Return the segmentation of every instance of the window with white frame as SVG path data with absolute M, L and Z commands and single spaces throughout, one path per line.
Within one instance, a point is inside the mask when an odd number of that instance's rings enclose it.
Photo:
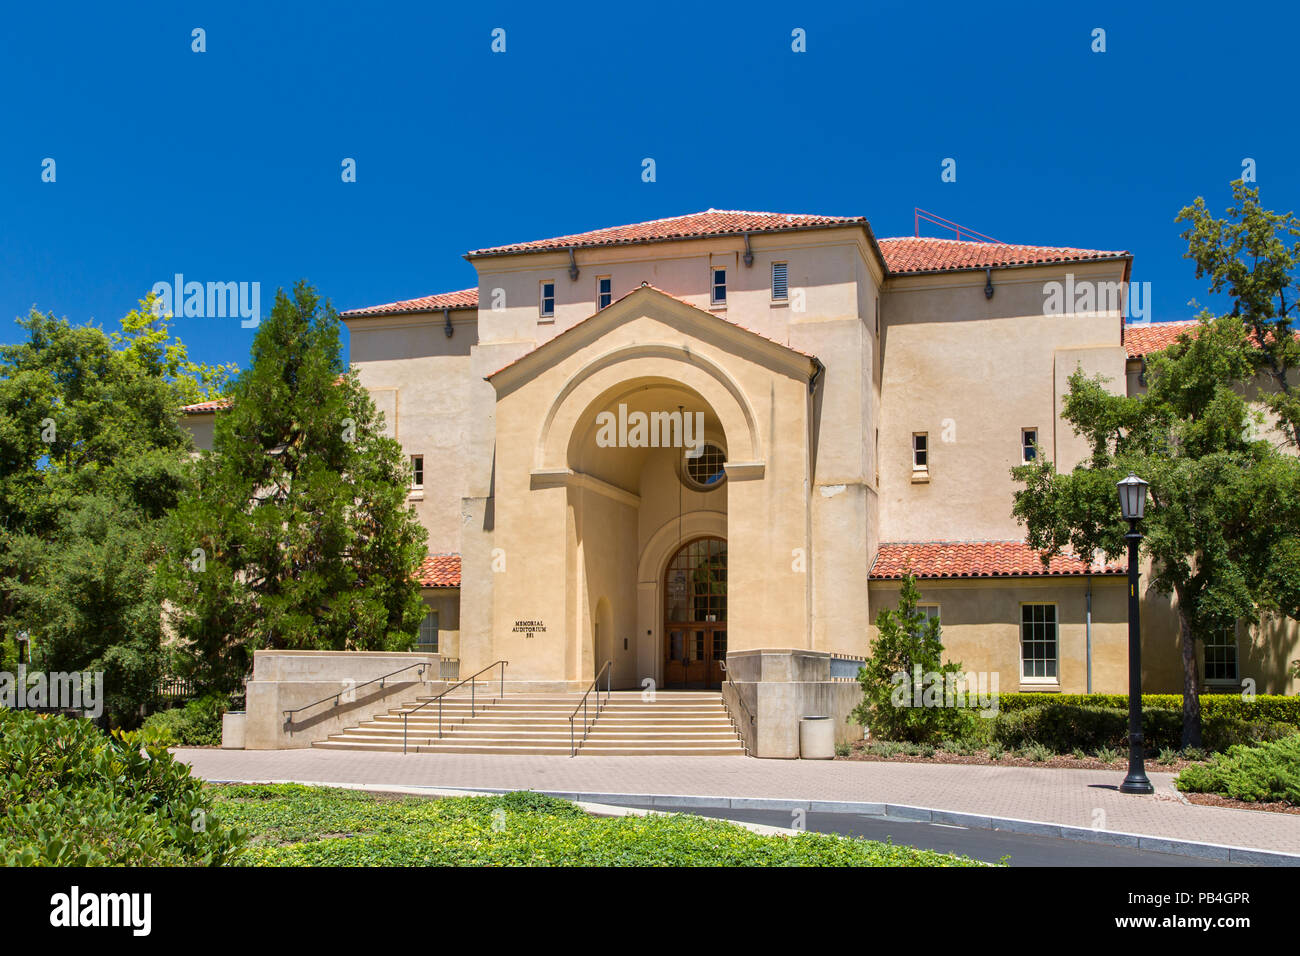
M 913 471 L 928 471 L 928 433 L 918 432 L 912 434 Z
M 555 304 L 555 284 L 554 280 L 543 280 L 540 284 L 539 316 L 545 318 L 554 316 Z
M 1022 462 L 1027 464 L 1036 460 L 1037 451 L 1038 433 L 1036 428 L 1024 428 L 1022 431 L 1021 443 L 1022 457 Z
M 788 262 L 773 262 L 772 267 L 772 276 L 771 293 L 773 301 L 788 301 Z
M 598 276 L 596 279 L 597 288 L 596 305 L 598 311 L 607 307 L 612 303 L 612 276 Z
M 1058 683 L 1058 650 L 1057 605 L 1048 603 L 1027 603 L 1021 605 L 1021 640 L 1022 682 Z
M 711 302 L 715 305 L 725 305 L 727 294 L 726 279 L 726 270 L 722 268 L 711 268 L 712 279 L 711 284 Z
M 438 610 L 428 610 L 420 625 L 416 650 L 425 653 L 434 653 L 438 652 L 439 620 Z
M 424 455 L 411 455 L 410 458 L 412 470 L 412 489 L 422 489 L 424 481 Z
M 1235 624 L 1206 636 L 1204 643 L 1204 680 L 1209 681 L 1236 682 L 1238 678 L 1238 645 Z
M 923 617 L 926 623 L 922 624 L 920 633 L 918 637 L 925 633 L 928 626 L 928 621 L 932 619 L 938 621 L 940 617 L 938 604 L 925 604 L 917 603 L 917 610 Z

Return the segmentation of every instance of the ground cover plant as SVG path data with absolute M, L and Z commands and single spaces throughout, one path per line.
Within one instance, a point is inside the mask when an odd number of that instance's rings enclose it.
M 294 785 L 214 786 L 220 815 L 253 833 L 246 862 L 269 866 L 444 865 L 541 866 L 879 866 L 941 867 L 985 865 L 967 858 L 884 843 L 810 832 L 791 837 L 761 835 L 727 822 L 684 815 L 610 818 L 591 816 L 572 803 L 529 792 L 517 792 L 500 796 L 433 799 Z

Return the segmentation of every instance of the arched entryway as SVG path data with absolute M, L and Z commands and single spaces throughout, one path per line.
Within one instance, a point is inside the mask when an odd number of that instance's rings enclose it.
M 725 538 L 707 536 L 688 541 L 678 549 L 668 563 L 664 577 L 664 601 L 663 673 L 665 687 L 689 689 L 720 688 L 723 677 L 727 643 L 727 548 Z

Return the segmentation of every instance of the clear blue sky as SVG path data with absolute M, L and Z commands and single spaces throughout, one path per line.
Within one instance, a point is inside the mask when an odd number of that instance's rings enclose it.
M 275 288 L 306 276 L 341 309 L 471 286 L 475 273 L 460 256 L 472 248 L 715 208 L 866 215 L 878 236 L 912 235 L 914 205 L 1007 241 L 1131 250 L 1136 280 L 1152 282 L 1155 321 L 1189 317 L 1188 299 L 1208 299 L 1186 259 L 1173 217 L 1198 194 L 1221 213 L 1244 157 L 1256 159 L 1263 202 L 1274 209 L 1300 209 L 1300 136 L 1293 118 L 1295 7 L 1211 4 L 858 2 L 839 9 L 810 4 L 190 3 L 9 4 L 0 19 L 0 342 L 17 340 L 11 319 L 32 307 L 111 326 L 155 283 L 179 272 L 199 281 L 260 281 L 266 312 Z M 179 319 L 176 331 L 200 360 L 246 362 L 253 332 L 231 319 Z M 358 182 L 341 182 L 342 158 L 357 159 Z M 943 158 L 957 159 L 957 183 L 940 182 Z M 206 29 L 207 53 L 190 52 L 194 27 Z M 506 29 L 506 53 L 491 53 L 491 30 Z M 642 158 L 657 162 L 657 183 L 641 182 Z M 791 30 L 806 30 L 807 53 L 791 52 Z M 1106 29 L 1107 53 L 1090 51 L 1095 27 Z M 56 159 L 57 182 L 40 182 L 45 157 Z

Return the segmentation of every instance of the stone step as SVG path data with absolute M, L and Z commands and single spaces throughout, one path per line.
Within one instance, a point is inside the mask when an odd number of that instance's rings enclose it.
M 369 750 L 402 752 L 404 735 L 407 752 L 505 754 L 569 755 L 575 729 L 580 753 L 595 755 L 743 755 L 742 744 L 718 693 L 661 692 L 652 703 L 643 699 L 639 691 L 615 692 L 602 699 L 603 707 L 597 715 L 595 694 L 589 697 L 583 741 L 584 717 L 580 709 L 573 723 L 569 720 L 583 699 L 581 694 L 520 694 L 500 696 L 486 690 L 472 702 L 460 693 L 428 705 L 429 697 L 415 698 L 313 745 L 326 749 L 353 751 Z

